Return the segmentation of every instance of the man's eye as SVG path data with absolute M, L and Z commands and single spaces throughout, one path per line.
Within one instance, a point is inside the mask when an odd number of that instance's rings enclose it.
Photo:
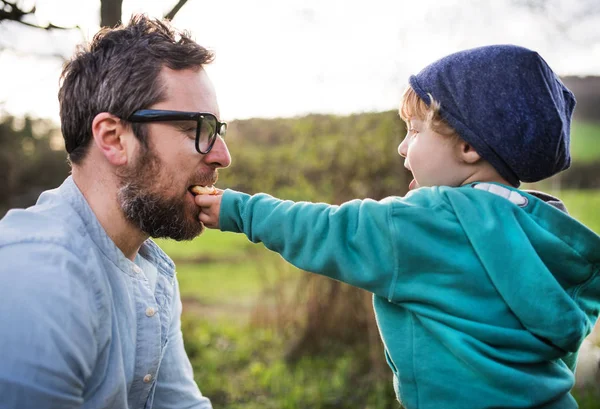
M 181 132 L 187 133 L 191 133 L 195 134 L 196 130 L 196 127 L 186 126 L 181 126 L 183 127 L 178 127 Z

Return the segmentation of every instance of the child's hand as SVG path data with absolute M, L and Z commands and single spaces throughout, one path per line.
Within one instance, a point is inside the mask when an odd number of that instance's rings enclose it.
M 199 206 L 201 211 L 199 217 L 199 219 L 206 227 L 215 229 L 219 228 L 219 218 L 220 208 L 223 190 L 216 188 L 217 194 L 200 194 L 195 196 L 195 203 Z

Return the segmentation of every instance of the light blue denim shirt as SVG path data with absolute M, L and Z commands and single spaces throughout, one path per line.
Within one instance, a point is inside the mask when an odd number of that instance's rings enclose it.
M 181 301 L 173 262 L 149 239 L 141 246 L 140 255 L 157 269 L 154 290 L 140 267 L 125 257 L 105 232 L 70 176 L 59 188 L 43 193 L 35 206 L 24 210 L 11 210 L 0 222 L 0 408 L 65 409 L 73 408 L 158 409 L 180 408 L 211 409 L 210 401 L 202 396 L 193 378 L 192 369 L 184 348 L 180 325 Z

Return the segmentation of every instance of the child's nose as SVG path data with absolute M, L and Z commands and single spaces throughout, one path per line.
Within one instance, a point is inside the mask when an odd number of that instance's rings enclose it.
M 399 155 L 405 158 L 406 158 L 407 152 L 407 148 L 408 144 L 407 142 L 407 138 L 404 138 L 403 140 L 398 147 L 398 151 Z

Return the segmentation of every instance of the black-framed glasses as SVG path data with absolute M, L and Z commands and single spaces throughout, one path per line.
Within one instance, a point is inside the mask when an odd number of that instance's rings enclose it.
M 213 147 L 218 135 L 224 138 L 227 128 L 227 124 L 219 121 L 212 113 L 191 112 L 167 110 L 145 109 L 134 112 L 126 121 L 137 123 L 161 122 L 172 121 L 195 121 L 195 146 L 197 151 L 202 154 L 208 154 Z

